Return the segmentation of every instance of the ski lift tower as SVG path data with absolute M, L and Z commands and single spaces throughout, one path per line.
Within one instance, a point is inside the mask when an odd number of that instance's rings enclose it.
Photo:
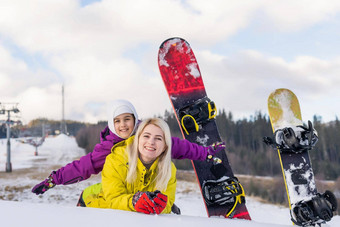
M 10 120 L 10 114 L 11 112 L 15 113 L 15 114 L 20 112 L 18 108 L 17 109 L 18 103 L 1 103 L 0 101 L 0 114 L 6 114 L 7 111 L 7 120 L 5 121 L 7 129 L 7 157 L 6 168 L 6 172 L 12 172 L 11 157 L 11 149 L 10 138 L 10 134 L 11 130 L 10 129 L 10 125 L 14 124 L 15 122 Z
M 64 105 L 65 107 L 64 103 L 65 105 L 64 100 L 64 85 L 62 85 L 62 118 L 60 127 L 61 131 L 60 129 L 61 133 L 62 133 L 66 135 L 67 135 L 67 130 L 65 120 L 65 112 Z

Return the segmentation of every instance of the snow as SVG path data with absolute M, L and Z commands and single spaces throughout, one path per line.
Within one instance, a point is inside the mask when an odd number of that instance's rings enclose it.
M 203 146 L 207 146 L 208 140 L 209 140 L 209 136 L 206 134 L 204 134 L 204 138 L 202 134 L 202 137 L 197 136 L 196 141 L 197 143 L 203 145 Z
M 296 117 L 294 113 L 291 108 L 291 105 L 292 99 L 296 98 L 296 96 L 286 89 L 280 89 L 273 92 L 277 93 L 273 98 L 275 100 L 275 104 L 279 105 L 281 110 L 282 110 L 282 114 L 281 119 L 276 119 L 274 123 L 273 122 L 275 131 L 278 129 L 285 127 L 289 127 L 298 125 L 302 125 L 302 121 Z M 278 90 L 281 92 L 279 93 L 278 94 Z M 275 107 L 276 106 L 272 107 L 275 108 Z
M 16 202 L 0 201 L 0 207 L 7 207 L 1 211 L 4 218 L 9 221 L 7 226 L 35 226 L 39 223 L 45 223 L 48 227 L 57 226 L 106 226 L 112 224 L 115 226 L 149 226 L 152 222 L 152 226 L 172 227 L 177 226 L 188 226 L 205 227 L 212 224 L 221 225 L 227 224 L 226 221 L 235 226 L 263 226 L 273 226 L 270 224 L 266 224 L 247 221 L 235 221 L 218 218 L 210 219 L 202 217 L 195 217 L 183 215 L 178 216 L 174 215 L 162 215 L 156 216 L 146 215 L 138 213 L 125 211 L 105 209 L 87 208 L 63 207 L 57 205 L 22 203 Z
M 83 149 L 79 148 L 76 143 L 74 139 L 63 134 L 56 137 L 47 137 L 42 145 L 38 149 L 38 156 L 34 156 L 35 147 L 29 144 L 24 144 L 19 141 L 22 139 L 10 139 L 11 149 L 11 161 L 13 169 L 20 169 L 33 167 L 37 165 L 61 165 L 81 156 L 85 154 Z M 0 171 L 5 171 L 5 165 L 7 158 L 7 139 L 0 139 Z
M 148 215 L 132 212 L 108 209 L 74 207 L 81 192 L 87 186 L 100 181 L 100 175 L 92 177 L 86 181 L 66 186 L 57 186 L 43 195 L 37 196 L 31 192 L 31 188 L 45 178 L 52 171 L 83 155 L 83 149 L 78 148 L 74 138 L 62 135 L 55 137 L 48 137 L 38 150 L 39 156 L 34 156 L 35 147 L 21 143 L 17 140 L 11 139 L 12 154 L 11 159 L 13 172 L 5 173 L 6 153 L 6 139 L 0 139 L 0 220 L 1 226 L 50 226 L 106 226 L 111 224 L 115 226 L 160 226 L 164 227 L 171 226 L 193 226 L 197 227 L 204 226 L 228 225 L 233 226 L 291 226 L 289 208 L 262 203 L 251 197 L 247 197 L 247 206 L 253 221 L 226 219 L 218 217 L 207 218 L 206 213 L 197 183 L 178 180 L 177 190 L 175 203 L 181 208 L 182 215 L 167 214 L 163 215 Z M 336 215 L 327 226 L 340 226 L 340 217 Z
M 300 167 L 299 165 L 298 167 L 293 164 L 290 165 L 289 169 L 285 170 L 285 174 L 288 188 L 290 196 L 290 201 L 292 205 L 302 200 L 306 201 L 311 200 L 312 196 L 310 192 L 308 191 L 312 191 L 316 189 L 316 185 L 314 179 L 314 175 L 311 167 L 303 174 L 300 175 L 305 179 L 313 179 L 309 181 L 307 185 L 303 184 L 302 185 L 298 185 L 294 184 L 292 179 L 293 179 L 292 175 L 295 169 L 296 170 L 304 170 L 305 168 L 305 163 L 300 163 Z
M 187 67 L 189 68 L 190 74 L 191 75 L 195 78 L 197 78 L 201 77 L 201 74 L 199 70 L 198 65 L 195 61 L 194 63 L 189 64 Z
M 188 45 L 180 39 L 179 38 L 175 38 L 167 41 L 163 44 L 163 48 L 161 49 L 160 49 L 158 61 L 160 66 L 170 67 L 165 57 L 168 53 L 171 47 L 175 46 L 178 51 L 181 52 L 183 52 L 185 48 L 188 55 L 192 51 L 190 45 Z M 190 73 L 190 75 L 191 75 L 196 78 L 201 77 L 201 73 L 200 73 L 198 65 L 196 62 L 192 62 L 187 66 Z M 183 47 L 185 46 L 186 48 Z
M 165 60 L 165 56 L 169 51 L 170 47 L 174 45 L 174 44 L 181 43 L 180 39 L 179 38 L 177 39 L 178 38 L 174 39 L 168 41 L 163 44 L 163 48 L 161 49 L 160 50 L 158 62 L 159 62 L 159 66 L 164 66 L 168 67 L 169 65 L 167 61 Z M 180 49 L 181 49 L 181 46 L 177 47 Z

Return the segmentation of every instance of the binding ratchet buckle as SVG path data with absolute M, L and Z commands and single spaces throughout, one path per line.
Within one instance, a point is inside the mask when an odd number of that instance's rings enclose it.
M 232 217 L 235 211 L 237 204 L 245 203 L 245 195 L 244 190 L 242 186 L 236 177 L 223 177 L 218 180 L 207 180 L 203 182 L 202 187 L 203 196 L 208 206 L 209 205 L 226 205 L 230 208 L 225 217 Z
M 189 105 L 182 108 L 178 111 L 178 115 L 181 120 L 181 125 L 186 134 L 188 135 L 193 132 L 198 132 L 199 130 L 199 126 L 215 118 L 217 113 L 215 103 L 209 99 L 210 98 L 205 97 Z

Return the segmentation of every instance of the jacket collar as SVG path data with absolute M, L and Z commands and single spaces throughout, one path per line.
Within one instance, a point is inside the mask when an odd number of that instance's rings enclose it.
M 158 158 L 154 161 L 149 169 L 146 168 L 144 164 L 143 164 L 139 158 L 138 157 L 137 167 L 139 171 L 150 172 L 148 171 L 154 172 L 155 172 L 155 171 L 157 168 L 159 160 L 159 158 Z

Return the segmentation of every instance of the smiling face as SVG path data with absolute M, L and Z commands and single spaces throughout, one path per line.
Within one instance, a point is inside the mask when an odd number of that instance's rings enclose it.
M 114 118 L 114 125 L 115 131 L 118 135 L 120 137 L 124 139 L 128 139 L 131 134 L 134 128 L 135 122 L 133 115 L 129 113 L 123 113 Z
M 153 163 L 156 159 L 156 158 L 162 154 L 166 147 L 164 135 L 163 131 L 159 127 L 152 124 L 148 124 L 144 129 L 141 134 L 139 138 L 138 145 L 139 157 L 143 164 L 144 164 L 148 165 Z

